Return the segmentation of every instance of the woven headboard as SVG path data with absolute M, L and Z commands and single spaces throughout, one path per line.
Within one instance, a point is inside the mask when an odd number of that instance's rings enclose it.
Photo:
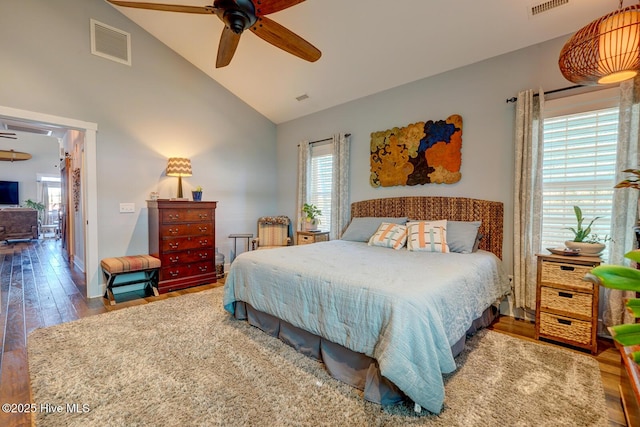
M 415 220 L 436 220 L 445 219 L 459 221 L 482 221 L 479 231 L 484 236 L 480 242 L 479 247 L 495 254 L 498 258 L 502 259 L 503 228 L 503 203 L 476 199 L 457 197 L 416 196 L 412 197 L 400 197 L 368 200 L 351 203 L 351 217 L 405 217 Z

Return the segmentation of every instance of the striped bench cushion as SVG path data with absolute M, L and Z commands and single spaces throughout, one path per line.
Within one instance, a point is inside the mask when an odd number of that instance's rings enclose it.
M 138 271 L 143 270 L 157 268 L 161 267 L 161 260 L 149 255 L 135 255 L 133 256 L 129 256 L 106 258 L 101 261 L 102 268 L 108 273 L 113 274 Z

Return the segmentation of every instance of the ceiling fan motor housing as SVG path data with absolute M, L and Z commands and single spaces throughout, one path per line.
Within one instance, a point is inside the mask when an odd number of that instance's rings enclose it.
M 216 0 L 214 3 L 214 7 L 219 11 L 223 11 L 222 16 L 218 15 L 229 28 L 236 34 L 241 34 L 246 29 L 253 25 L 257 20 L 255 13 L 255 8 L 253 2 L 249 0 Z

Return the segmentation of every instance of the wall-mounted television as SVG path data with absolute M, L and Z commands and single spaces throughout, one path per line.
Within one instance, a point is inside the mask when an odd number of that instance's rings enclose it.
M 0 181 L 0 205 L 19 205 L 19 183 L 15 181 Z

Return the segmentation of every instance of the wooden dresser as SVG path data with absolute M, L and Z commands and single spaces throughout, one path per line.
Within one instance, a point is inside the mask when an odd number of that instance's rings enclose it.
M 543 338 L 590 350 L 594 355 L 597 351 L 597 329 L 599 290 L 597 284 L 583 280 L 584 276 L 594 267 L 599 265 L 601 261 L 599 257 L 550 255 L 537 255 L 538 260 L 537 277 L 535 338 Z
M 147 202 L 148 209 L 149 237 L 149 254 L 161 260 L 161 268 L 159 277 L 158 292 L 163 293 L 197 285 L 216 282 L 215 259 L 215 211 L 217 202 L 199 202 L 187 201 L 155 200 Z

